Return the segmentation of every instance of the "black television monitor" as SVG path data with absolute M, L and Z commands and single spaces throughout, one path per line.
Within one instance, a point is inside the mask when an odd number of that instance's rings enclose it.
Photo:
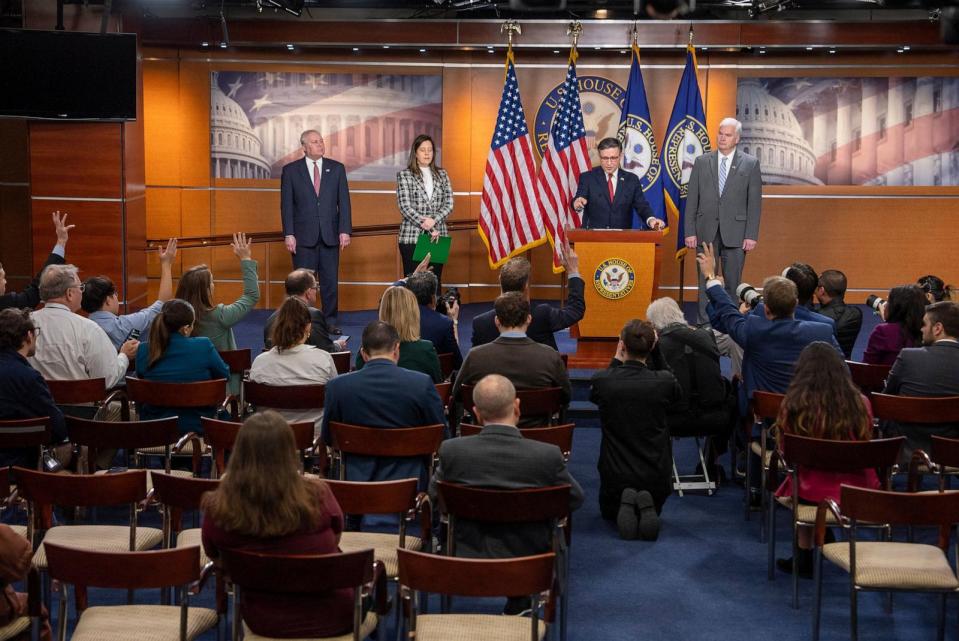
M 103 34 L 78 32 L 0 29 L 0 116 L 66 120 L 134 120 L 136 116 L 137 62 L 136 34 Z

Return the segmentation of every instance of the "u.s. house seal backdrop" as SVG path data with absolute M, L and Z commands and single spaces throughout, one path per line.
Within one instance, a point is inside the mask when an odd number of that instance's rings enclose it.
M 612 300 L 616 300 L 626 297 L 632 290 L 635 283 L 635 273 L 632 267 L 626 260 L 619 258 L 610 258 L 599 264 L 594 273 L 594 286 L 599 294 L 605 298 Z
M 625 97 L 625 89 L 616 82 L 600 76 L 578 76 L 578 84 L 591 164 L 598 164 L 598 156 L 595 147 L 596 141 L 609 137 L 616 137 Z M 550 128 L 563 94 L 563 82 L 553 87 L 546 95 L 536 112 L 535 127 L 536 148 L 542 158 L 547 149 Z
M 668 132 L 664 145 L 666 164 L 665 170 L 668 177 L 677 187 L 682 198 L 686 198 L 689 178 L 695 159 L 709 148 L 710 143 L 708 133 L 704 124 L 692 118 L 686 118 L 678 125 Z

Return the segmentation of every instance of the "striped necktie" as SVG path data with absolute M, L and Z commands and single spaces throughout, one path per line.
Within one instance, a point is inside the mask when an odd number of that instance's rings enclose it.
M 721 160 L 719 171 L 719 191 L 720 197 L 723 193 L 726 181 L 727 177 L 727 162 L 728 158 L 724 156 Z

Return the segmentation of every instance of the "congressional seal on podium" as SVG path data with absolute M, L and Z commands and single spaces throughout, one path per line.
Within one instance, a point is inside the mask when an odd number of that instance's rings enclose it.
M 595 271 L 593 283 L 600 296 L 612 300 L 622 299 L 632 291 L 635 281 L 635 273 L 631 265 L 625 260 L 618 258 L 610 258 L 599 264 Z

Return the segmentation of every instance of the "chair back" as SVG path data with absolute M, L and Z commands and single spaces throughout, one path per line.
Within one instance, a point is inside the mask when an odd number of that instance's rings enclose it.
M 782 447 L 784 457 L 791 468 L 799 466 L 838 473 L 859 471 L 866 469 L 876 469 L 880 471 L 880 479 L 887 478 L 888 472 L 897 462 L 905 437 L 901 437 L 863 441 L 844 441 L 810 438 L 784 432 Z
M 878 419 L 907 423 L 931 424 L 944 423 L 959 423 L 959 396 L 941 397 L 916 397 L 900 396 L 877 393 L 871 396 L 874 416 Z
M 444 408 L 448 408 L 450 403 L 452 384 L 451 382 L 443 382 L 435 384 L 435 387 L 440 398 L 442 404 Z
M 847 517 L 869 523 L 885 523 L 920 526 L 938 526 L 944 530 L 959 522 L 959 491 L 919 493 L 881 491 L 842 485 L 840 491 L 840 502 L 842 514 Z M 944 547 L 941 541 L 939 547 Z M 948 529 L 946 535 L 948 541 Z
M 88 507 L 138 503 L 146 497 L 146 470 L 134 470 L 113 474 L 91 475 L 66 475 L 41 472 L 15 466 L 14 471 L 20 494 L 30 502 L 42 505 L 84 506 Z
M 270 408 L 286 410 L 298 410 L 321 409 L 324 405 L 326 384 L 285 385 L 278 386 L 248 381 L 244 381 L 245 400 L 257 407 Z
M 547 424 L 552 424 L 555 416 L 563 410 L 561 388 L 557 387 L 538 388 L 516 389 L 516 395 L 520 402 L 521 420 L 526 421 L 533 419 L 541 419 Z M 472 414 L 473 402 L 473 385 L 465 385 L 460 386 L 460 400 L 465 411 Z
M 215 477 L 224 472 L 226 464 L 226 452 L 232 450 L 238 433 L 242 426 L 241 422 L 227 421 L 205 417 L 201 417 L 201 422 L 204 442 L 210 446 L 212 450 Z M 312 448 L 313 444 L 314 422 L 307 421 L 290 423 L 293 434 L 297 450 L 308 450 Z
M 49 573 L 52 579 L 72 585 L 133 590 L 147 588 L 155 588 L 188 584 L 200 578 L 200 551 L 199 546 L 138 552 L 99 552 L 63 546 L 50 543 L 44 543 Z
M 331 355 L 338 375 L 349 373 L 351 371 L 352 361 L 352 355 L 350 351 L 331 352 Z
M 72 442 L 95 450 L 114 449 L 138 449 L 164 446 L 174 444 L 180 437 L 177 418 L 173 417 L 144 421 L 99 421 L 70 416 L 65 416 L 68 433 Z
M 756 390 L 753 394 L 752 403 L 753 412 L 757 421 L 766 419 L 774 421 L 777 418 L 781 404 L 784 398 L 784 394 L 761 391 Z
M 525 438 L 555 445 L 561 450 L 567 459 L 571 453 L 574 423 L 566 423 L 561 425 L 542 427 L 520 428 L 521 435 Z M 483 430 L 482 426 L 469 423 L 459 423 L 460 436 L 472 436 L 478 434 Z
M 549 590 L 552 584 L 555 559 L 555 553 L 507 559 L 466 559 L 415 552 L 397 548 L 400 584 L 412 590 L 460 596 L 485 597 L 535 594 Z
M 325 480 L 344 513 L 351 514 L 399 514 L 414 508 L 417 495 L 417 479 L 412 478 L 391 481 L 371 482 L 356 482 L 333 480 Z
M 218 488 L 219 480 L 178 476 L 156 470 L 150 470 L 151 478 L 154 490 L 154 496 L 162 505 L 183 510 L 194 510 L 199 509 L 203 495 Z
M 933 462 L 941 466 L 954 467 L 959 467 L 959 439 L 948 438 L 934 435 L 931 438 L 931 448 L 930 457 Z
M 443 380 L 448 380 L 453 371 L 454 363 L 454 354 L 450 352 L 448 353 L 444 353 L 438 354 L 441 372 Z
M 45 380 L 55 403 L 59 405 L 68 404 L 96 403 L 104 400 L 107 395 L 104 377 L 93 379 L 65 380 Z
M 222 405 L 227 396 L 227 379 L 218 379 L 187 383 L 173 383 L 152 381 L 133 377 L 126 377 L 127 396 L 133 402 L 156 406 L 180 408 L 207 407 Z
M 224 548 L 220 550 L 223 567 L 233 583 L 244 589 L 284 594 L 325 592 L 331 590 L 357 587 L 372 581 L 374 568 L 374 551 L 370 549 L 344 553 L 340 552 L 322 555 L 281 555 L 252 552 Z
M 217 351 L 229 368 L 231 374 L 237 374 L 242 375 L 251 368 L 252 362 L 252 354 L 249 348 L 243 349 Z
M 0 420 L 0 450 L 16 448 L 41 447 L 50 443 L 52 439 L 49 416 L 24 419 Z
M 4 501 L 11 495 L 10 477 L 10 467 L 0 467 L 0 506 L 2 506 Z
M 445 426 L 438 424 L 418 427 L 396 428 L 374 428 L 331 421 L 329 425 L 332 448 L 347 454 L 389 457 L 409 457 L 434 455 L 443 439 Z
M 565 518 L 569 512 L 570 485 L 564 485 L 523 489 L 491 489 L 472 487 L 438 480 L 437 485 L 440 511 L 444 513 L 476 521 L 503 523 L 514 523 L 537 522 Z
M 848 360 L 847 359 L 846 364 L 850 372 L 853 381 L 865 395 L 870 396 L 874 393 L 881 392 L 885 386 L 885 382 L 892 365 L 878 364 L 870 364 Z

